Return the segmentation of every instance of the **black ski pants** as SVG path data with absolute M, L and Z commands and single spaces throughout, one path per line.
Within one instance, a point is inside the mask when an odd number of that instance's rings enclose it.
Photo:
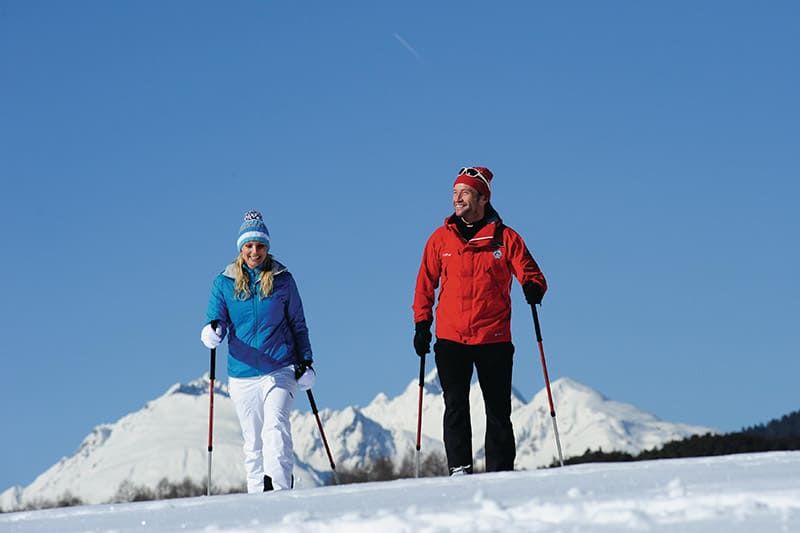
M 439 338 L 434 346 L 438 375 L 443 392 L 445 407 L 443 426 L 444 443 L 449 467 L 472 466 L 472 431 L 470 417 L 469 392 L 474 365 L 483 396 L 487 423 L 485 437 L 486 471 L 500 471 L 513 470 L 516 451 L 514 434 L 510 417 L 511 408 L 512 367 L 514 348 L 512 342 L 480 345 L 466 345 Z

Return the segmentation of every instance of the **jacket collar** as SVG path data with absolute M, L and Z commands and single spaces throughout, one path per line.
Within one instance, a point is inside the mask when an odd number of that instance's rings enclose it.
M 489 202 L 486 208 L 485 216 L 486 220 L 486 225 L 477 232 L 475 236 L 467 242 L 467 244 L 479 246 L 489 245 L 494 241 L 498 229 L 502 227 L 502 220 L 500 216 Z M 456 223 L 456 215 L 452 214 L 445 219 L 444 226 L 457 235 L 461 239 L 463 239 L 458 230 Z
M 273 277 L 288 271 L 287 267 L 286 267 L 280 262 L 273 258 L 272 263 L 272 269 Z M 222 274 L 226 277 L 233 279 L 235 279 L 236 275 L 236 268 L 235 263 L 230 263 L 224 270 Z M 248 271 L 252 273 L 260 273 L 261 269 L 251 269 L 245 265 L 245 267 Z M 257 276 L 254 276 L 255 279 L 258 279 Z

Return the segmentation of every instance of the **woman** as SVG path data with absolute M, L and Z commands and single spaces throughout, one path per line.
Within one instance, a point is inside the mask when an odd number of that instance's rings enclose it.
M 290 421 L 290 411 L 297 388 L 305 391 L 313 386 L 316 377 L 312 366 L 312 353 L 301 300 L 294 279 L 287 269 L 269 254 L 269 233 L 258 210 L 245 213 L 237 241 L 238 256 L 213 282 L 207 314 L 207 323 L 201 331 L 201 339 L 207 348 L 216 348 L 227 334 L 228 348 L 227 366 L 230 396 L 234 403 L 244 439 L 245 467 L 248 492 L 289 489 L 293 486 L 292 470 L 294 465 Z

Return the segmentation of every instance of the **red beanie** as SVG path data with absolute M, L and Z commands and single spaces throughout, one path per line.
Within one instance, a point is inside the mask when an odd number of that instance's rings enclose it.
M 490 186 L 493 175 L 491 171 L 485 167 L 475 166 L 462 168 L 454 182 L 454 186 L 459 183 L 468 185 L 476 190 L 482 195 L 489 199 L 491 194 Z

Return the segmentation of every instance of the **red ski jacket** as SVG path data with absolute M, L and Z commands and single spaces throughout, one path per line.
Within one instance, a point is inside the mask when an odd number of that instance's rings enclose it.
M 431 236 L 425 246 L 416 284 L 413 308 L 415 322 L 432 320 L 435 291 L 441 285 L 436 312 L 436 337 L 470 345 L 495 343 L 511 341 L 510 321 L 511 315 L 510 291 L 513 274 L 521 284 L 531 281 L 539 284 L 545 292 L 547 285 L 543 275 L 519 234 L 503 224 L 501 219 L 494 212 L 488 223 L 470 241 L 465 241 L 458 231 L 452 214 Z

